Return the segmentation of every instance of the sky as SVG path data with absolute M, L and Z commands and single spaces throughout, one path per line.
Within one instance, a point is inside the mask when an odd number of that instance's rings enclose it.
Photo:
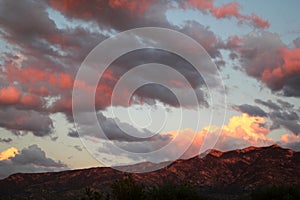
M 18 172 L 32 172 L 55 171 L 103 166 L 111 166 L 150 161 L 159 162 L 181 158 L 189 158 L 200 154 L 211 148 L 225 151 L 253 146 L 267 146 L 275 143 L 299 152 L 300 148 L 300 24 L 299 1 L 293 0 L 284 3 L 278 0 L 271 1 L 179 0 L 142 0 L 138 1 L 128 0 L 26 0 L 20 1 L 0 0 L 0 179 Z M 192 39 L 174 39 L 171 31 L 165 38 L 154 42 L 150 39 L 156 34 L 144 38 L 135 32 L 121 37 L 117 47 L 106 46 L 101 52 L 100 44 L 126 31 L 144 27 L 158 27 L 181 33 Z M 176 48 L 184 53 L 188 58 L 183 58 L 162 48 L 147 48 L 131 51 L 121 54 L 106 67 L 102 66 L 111 55 L 124 49 L 129 49 L 136 44 L 145 47 L 159 46 Z M 86 63 L 92 65 L 96 58 L 97 68 L 90 67 L 91 72 L 83 80 L 80 74 Z M 199 61 L 199 69 L 190 63 L 189 57 Z M 201 50 L 197 52 L 190 40 L 201 46 Z M 93 77 L 97 77 L 97 84 L 91 85 Z M 86 109 L 88 104 L 93 106 L 93 111 Z M 135 91 L 130 91 L 130 87 L 136 87 Z M 90 94 L 95 95 L 93 99 L 88 98 Z

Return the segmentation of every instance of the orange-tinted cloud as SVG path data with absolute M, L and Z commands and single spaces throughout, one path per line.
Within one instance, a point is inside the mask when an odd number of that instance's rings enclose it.
M 249 116 L 248 114 L 244 114 L 241 116 L 233 116 L 229 121 L 228 125 L 223 126 L 222 129 L 222 134 L 224 134 L 231 137 L 239 139 L 239 138 L 248 141 L 251 145 L 255 145 L 261 141 L 265 141 L 269 139 L 265 135 L 271 131 L 263 126 L 266 122 L 264 118 L 263 117 L 253 116 Z
M 233 37 L 229 39 L 226 48 L 231 49 L 233 54 L 240 56 L 240 66 L 246 74 L 257 79 L 263 83 L 274 92 L 279 93 L 285 96 L 289 96 L 300 97 L 300 48 L 296 46 L 293 48 L 285 45 L 278 34 L 269 32 L 252 32 L 243 38 Z
M 0 74 L 4 75 L 9 83 L 17 83 L 22 86 L 23 92 L 13 85 L 6 88 L 0 89 L 0 104 L 19 104 L 25 106 L 34 106 L 46 109 L 44 104 L 46 103 L 43 99 L 44 97 L 59 96 L 61 97 L 56 100 L 50 108 L 50 112 L 66 112 L 70 113 L 72 108 L 72 89 L 74 84 L 74 88 L 79 89 L 87 93 L 92 93 L 93 87 L 85 82 L 80 80 L 75 81 L 71 74 L 64 72 L 54 72 L 32 67 L 19 68 L 14 65 L 9 65 L 5 71 L 0 72 Z M 101 78 L 100 84 L 97 85 L 96 90 L 96 107 L 101 109 L 110 105 L 111 94 L 113 90 L 113 86 L 117 80 L 115 76 L 111 70 L 107 70 Z M 83 100 L 83 104 L 87 103 L 91 103 Z M 119 105 L 125 105 L 124 103 Z
M 17 156 L 15 155 L 19 154 L 18 148 L 17 150 L 15 147 L 10 147 L 12 148 L 9 148 L 1 152 L 0 153 L 0 161 L 5 160 L 7 160 L 11 158 Z
M 23 68 L 21 69 L 15 66 L 11 65 L 7 67 L 5 72 L 1 72 L 7 77 L 8 81 L 13 82 L 15 81 L 21 84 L 30 84 L 47 83 L 57 87 L 61 89 L 71 89 L 73 85 L 73 79 L 71 75 L 67 73 L 63 72 L 53 72 L 40 69 L 31 67 Z
M 267 136 L 270 131 L 269 129 L 264 127 L 266 122 L 263 117 L 251 116 L 244 114 L 240 116 L 235 116 L 231 117 L 227 125 L 221 127 L 213 126 L 208 126 L 196 133 L 192 130 L 188 129 L 172 131 L 162 134 L 167 134 L 173 139 L 179 137 L 176 141 L 177 141 L 177 146 L 179 149 L 190 141 L 193 137 L 195 135 L 193 142 L 191 145 L 182 157 L 187 158 L 195 156 L 204 152 L 200 152 L 201 146 L 204 140 L 206 142 L 216 141 L 212 138 L 218 137 L 217 143 L 209 145 L 213 148 L 224 151 L 240 148 L 244 148 L 250 146 L 263 146 L 271 144 L 276 142 Z M 219 131 L 221 133 L 218 138 Z
M 271 25 L 270 24 L 267 20 L 265 20 L 254 14 L 249 15 L 251 16 L 244 16 L 244 18 L 252 21 L 254 25 L 258 28 L 267 28 Z
M 64 72 L 55 72 L 32 67 L 28 67 L 20 68 L 14 65 L 8 65 L 5 71 L 0 72 L 6 78 L 9 83 L 19 84 L 20 87 L 10 86 L 0 89 L 0 104 L 7 104 L 14 105 L 19 108 L 29 108 L 40 111 L 46 111 L 46 102 L 45 97 L 59 96 L 64 99 L 67 97 L 71 99 L 71 94 L 74 82 L 73 78 L 70 73 Z M 71 109 L 71 106 L 68 107 Z
M 74 0 L 66 0 L 60 1 L 54 0 L 50 0 L 50 5 L 54 8 L 62 12 L 66 13 L 71 12 L 75 14 L 76 13 L 81 17 L 90 17 L 92 14 L 83 6 L 81 5 L 88 3 L 84 0 L 80 1 Z M 94 8 L 100 9 L 99 10 L 100 12 L 102 6 L 100 2 L 99 3 L 97 7 Z M 81 11 L 79 12 L 75 12 L 76 10 Z M 96 5 L 97 4 L 93 5 L 96 6 Z
M 266 28 L 270 26 L 269 22 L 268 21 L 261 18 L 254 14 L 250 15 L 244 15 L 240 13 L 240 5 L 236 2 L 232 2 L 224 4 L 218 7 L 214 5 L 214 0 L 191 0 L 184 2 L 182 6 L 185 8 L 195 8 L 205 13 L 207 12 L 211 13 L 214 17 L 219 18 L 229 18 L 233 17 L 239 20 L 239 23 L 249 23 L 253 25 L 254 27 L 259 28 Z
M 231 2 L 231 3 L 224 4 L 223 6 L 219 7 L 212 7 L 210 8 L 213 15 L 217 18 L 224 18 L 233 16 L 237 18 L 243 17 L 242 16 L 239 12 L 239 4 L 235 2 Z
M 296 135 L 292 133 L 289 133 L 281 135 L 280 141 L 280 145 L 286 148 L 293 149 L 295 151 L 300 151 L 300 135 Z
M 109 1 L 108 5 L 113 8 L 116 8 L 120 7 L 131 11 L 132 12 L 136 12 L 139 16 L 143 14 L 156 0 L 152 1 L 148 0 L 142 0 L 138 1 L 134 0 L 109 0 Z
M 300 135 L 290 134 L 286 133 L 288 134 L 285 134 L 281 135 L 280 140 L 282 142 L 287 144 L 290 143 L 300 142 Z
M 282 48 L 278 50 L 278 56 L 281 60 L 280 61 L 275 68 L 266 67 L 263 72 L 261 77 L 263 82 L 267 84 L 270 87 L 278 88 L 282 88 L 287 80 L 285 79 L 288 77 L 296 74 L 300 75 L 300 48 L 291 49 L 287 48 Z
M 25 96 L 24 94 L 20 100 L 20 102 L 22 105 L 26 105 L 30 107 L 39 106 L 44 106 L 42 105 L 43 103 L 43 102 L 40 97 L 37 96 L 32 94 L 25 94 Z
M 266 83 L 269 87 L 273 87 L 276 89 L 281 89 L 286 86 L 285 85 L 295 86 L 299 83 L 294 77 L 294 81 L 293 82 L 293 77 L 299 76 L 300 74 L 300 48 L 291 49 L 285 48 L 281 48 L 278 52 L 278 56 L 280 60 L 280 61 L 276 67 L 272 69 L 266 67 L 262 75 L 262 81 Z M 294 90 L 300 90 L 295 88 L 290 88 Z
M 27 107 L 31 108 L 32 107 L 40 108 L 43 106 L 43 102 L 41 98 L 35 94 L 25 93 L 19 90 L 16 86 L 11 85 L 0 89 L 0 104 L 5 105 L 19 105 L 23 107 Z
M 85 19 L 90 19 L 94 18 L 98 16 L 100 21 L 105 20 L 109 16 L 112 11 L 121 12 L 114 16 L 121 15 L 132 18 L 133 19 L 142 15 L 148 10 L 150 6 L 154 4 L 158 0 L 142 0 L 138 1 L 132 0 L 110 0 L 106 1 L 102 0 L 95 0 L 86 2 L 86 0 L 64 0 L 60 1 L 56 0 L 49 0 L 49 4 L 54 8 L 67 15 L 71 15 L 74 17 Z M 114 21 L 110 18 L 110 22 Z M 127 10 L 127 14 L 125 14 L 126 12 Z M 102 21 L 105 23 L 107 22 Z
M 19 101 L 21 97 L 21 93 L 18 89 L 17 87 L 13 86 L 9 86 L 0 89 L 0 104 L 4 104 L 6 105 L 10 104 L 14 104 L 18 102 Z

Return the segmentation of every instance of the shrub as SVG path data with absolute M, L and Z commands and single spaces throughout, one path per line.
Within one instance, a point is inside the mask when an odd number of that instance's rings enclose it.
M 197 190 L 193 186 L 186 184 L 182 185 L 178 185 L 170 183 L 166 183 L 162 185 L 161 185 L 150 190 L 148 193 L 147 199 L 150 200 L 204 200 L 207 199 L 203 197 L 198 194 Z
M 145 193 L 144 186 L 136 183 L 131 175 L 128 176 L 113 183 L 111 187 L 113 196 L 118 200 L 138 200 L 145 199 Z
M 300 199 L 300 195 L 299 188 L 290 186 L 267 186 L 269 187 L 264 187 L 254 191 L 253 193 L 252 191 L 251 198 L 253 200 L 288 200 L 298 200 Z
M 100 191 L 96 191 L 96 190 L 90 188 L 86 188 L 83 193 L 83 195 L 81 199 L 82 200 L 101 200 L 103 195 L 102 194 Z

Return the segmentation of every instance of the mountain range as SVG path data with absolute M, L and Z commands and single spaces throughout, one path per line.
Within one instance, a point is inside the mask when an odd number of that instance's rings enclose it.
M 233 199 L 240 194 L 244 194 L 263 186 L 272 185 L 300 185 L 300 153 L 289 149 L 284 149 L 277 145 L 273 145 L 266 147 L 250 147 L 243 149 L 224 152 L 216 150 L 211 150 L 204 156 L 198 156 L 185 160 L 177 160 L 168 166 L 156 171 L 145 173 L 138 173 L 132 174 L 134 180 L 145 185 L 158 185 L 167 181 L 176 184 L 186 183 L 194 186 L 204 193 L 216 197 L 224 197 Z M 128 173 L 105 167 L 94 168 L 56 172 L 17 174 L 12 175 L 0 181 L 0 199 L 6 199 L 9 197 L 13 199 L 76 199 L 84 188 L 95 188 L 104 191 L 109 191 L 110 185 L 120 178 L 128 175 Z M 157 165 L 152 163 L 141 163 L 135 166 L 142 166 Z

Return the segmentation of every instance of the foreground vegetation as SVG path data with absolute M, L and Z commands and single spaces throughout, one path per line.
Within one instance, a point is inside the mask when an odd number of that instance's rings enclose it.
M 257 190 L 253 191 L 251 195 L 251 199 L 256 200 L 296 200 L 300 200 L 300 194 L 299 187 L 283 186 L 271 186 L 267 187 L 264 187 Z
M 199 191 L 194 187 L 188 184 L 181 184 L 181 185 L 170 183 L 165 183 L 161 185 L 152 187 L 147 187 L 134 181 L 131 175 L 122 179 L 118 180 L 111 185 L 111 192 L 105 194 L 98 190 L 88 188 L 84 190 L 82 196 L 81 200 L 144 200 L 142 199 L 149 200 L 212 200 L 216 198 L 209 197 L 199 193 Z M 300 200 L 300 194 L 299 187 L 289 186 L 270 186 L 266 187 L 263 187 L 251 192 L 249 195 L 242 197 L 238 197 L 235 199 L 254 200 Z
M 82 200 L 125 200 L 144 200 L 142 199 L 149 200 L 205 200 L 209 199 L 201 195 L 197 192 L 196 188 L 186 184 L 178 185 L 170 183 L 166 183 L 162 185 L 153 187 L 146 187 L 143 185 L 136 183 L 132 177 L 133 176 L 128 176 L 128 177 L 118 180 L 111 185 L 111 194 L 104 194 L 98 190 L 88 189 L 84 189 Z

